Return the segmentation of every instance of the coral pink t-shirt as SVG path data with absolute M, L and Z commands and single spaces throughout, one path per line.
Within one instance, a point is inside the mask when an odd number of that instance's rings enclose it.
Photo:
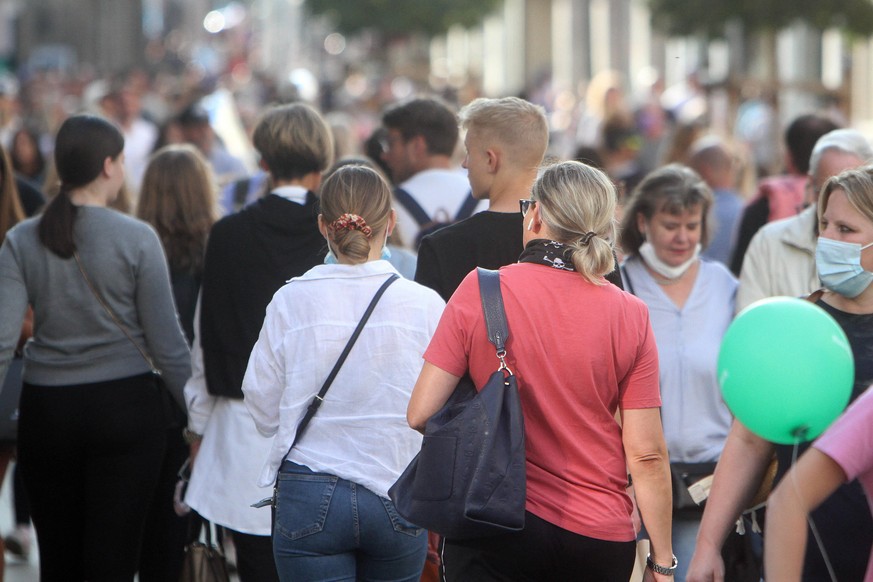
M 658 355 L 645 304 L 611 284 L 593 285 L 576 273 L 537 264 L 521 263 L 500 268 L 502 292 L 509 329 L 507 364 L 517 377 L 525 422 L 526 440 L 527 510 L 554 525 L 585 536 L 610 541 L 632 541 L 635 535 L 631 520 L 632 503 L 626 493 L 627 470 L 621 432 L 615 417 L 616 410 L 660 407 Z M 499 365 L 493 345 L 488 341 L 476 271 L 467 276 L 450 300 L 424 357 L 432 364 L 458 377 L 469 369 L 476 386 L 483 386 Z
M 873 513 L 873 390 L 868 388 L 846 411 L 812 446 L 832 458 L 846 473 L 847 481 L 858 479 L 866 494 L 871 511 Z M 873 549 L 871 549 L 871 558 L 864 578 L 865 582 L 873 582 Z

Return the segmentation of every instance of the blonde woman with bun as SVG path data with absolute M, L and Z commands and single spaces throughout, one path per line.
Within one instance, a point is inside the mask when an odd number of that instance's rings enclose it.
M 638 503 L 652 542 L 651 565 L 645 580 L 669 580 L 667 573 L 674 565 L 670 533 L 670 485 L 667 452 L 660 421 L 657 350 L 644 303 L 607 282 L 604 276 L 613 270 L 615 187 L 603 172 L 577 162 L 565 162 L 546 168 L 533 185 L 530 198 L 520 201 L 525 246 L 518 263 L 500 269 L 501 288 L 509 330 L 506 364 L 516 374 L 525 422 L 527 490 L 525 528 L 520 532 L 479 539 L 445 539 L 442 555 L 446 580 L 567 580 L 580 578 L 627 582 L 633 569 L 636 549 L 631 500 L 627 491 L 629 470 L 635 486 Z M 444 404 L 467 371 L 477 386 L 483 386 L 498 364 L 485 327 L 477 275 L 474 271 L 464 280 L 449 301 L 437 331 L 424 356 L 425 361 L 406 414 L 410 425 L 419 430 Z
M 261 434 L 273 437 L 272 449 L 259 478 L 262 486 L 271 485 L 279 475 L 273 534 L 274 557 L 281 581 L 360 580 L 419 580 L 426 555 L 426 532 L 398 515 L 386 492 L 421 447 L 421 436 L 405 424 L 405 409 L 421 365 L 421 356 L 438 322 L 445 303 L 434 291 L 401 277 L 386 289 L 303 435 L 291 449 L 302 416 L 331 371 L 378 289 L 397 272 L 383 256 L 387 240 L 396 223 L 389 186 L 379 174 L 364 166 L 351 165 L 339 168 L 322 184 L 318 225 L 330 252 L 327 260 L 279 289 L 268 307 L 264 324 L 250 358 L 243 383 L 244 400 Z

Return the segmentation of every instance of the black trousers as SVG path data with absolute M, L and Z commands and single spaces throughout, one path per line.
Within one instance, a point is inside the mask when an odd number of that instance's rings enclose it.
M 241 582 L 280 582 L 273 555 L 272 537 L 247 534 L 233 530 L 229 530 L 234 542 L 236 550 L 237 566 L 238 575 Z
M 131 581 L 136 571 L 145 518 L 154 493 L 164 453 L 166 436 L 160 389 L 150 373 L 106 382 L 65 386 L 38 386 L 25 383 L 20 403 L 19 436 L 19 461 L 30 502 L 40 553 L 40 575 L 42 582 L 63 581 Z
M 139 563 L 139 582 L 175 582 L 180 578 L 185 551 L 186 544 L 193 541 L 196 517 L 193 512 L 181 517 L 176 514 L 173 505 L 173 500 L 178 479 L 178 472 L 189 455 L 189 447 L 182 438 L 182 428 L 175 425 L 167 429 L 167 445 L 154 496 L 146 519 Z
M 511 581 L 552 581 L 563 580 L 607 582 L 626 582 L 630 579 L 635 560 L 636 541 L 612 542 L 586 537 L 560 528 L 526 511 L 524 529 L 519 532 L 468 540 L 444 540 L 442 549 L 443 579 L 450 582 Z

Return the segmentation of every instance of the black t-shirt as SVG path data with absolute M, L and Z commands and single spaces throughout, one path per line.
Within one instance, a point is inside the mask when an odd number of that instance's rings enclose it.
M 837 580 L 863 580 L 873 541 L 873 522 L 867 500 L 859 482 L 855 480 L 842 486 L 811 514 L 816 527 L 822 539 L 830 561 L 835 570 Z M 851 397 L 852 402 L 873 383 L 873 314 L 851 314 L 840 311 L 820 300 L 816 303 L 835 319 L 847 335 L 853 354 L 855 366 L 855 381 Z M 804 565 L 803 580 L 811 582 L 831 579 L 813 534 L 809 532 Z M 791 465 L 793 454 L 793 445 L 777 445 L 778 468 L 776 482 L 780 480 Z M 798 457 L 810 446 L 811 442 L 799 444 Z
M 423 238 L 418 253 L 415 281 L 436 290 L 447 302 L 467 274 L 476 268 L 496 269 L 516 262 L 524 249 L 521 213 L 504 213 L 484 211 L 439 230 Z M 623 289 L 616 260 L 615 269 L 606 276 L 607 281 Z
M 415 281 L 435 290 L 447 301 L 470 271 L 478 267 L 496 269 L 516 262 L 523 249 L 521 213 L 504 213 L 484 211 L 423 237 L 419 248 Z

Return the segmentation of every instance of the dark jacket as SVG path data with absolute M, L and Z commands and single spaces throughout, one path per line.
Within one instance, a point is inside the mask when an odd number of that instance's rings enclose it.
M 275 195 L 269 195 L 216 223 L 211 231 L 206 251 L 203 275 L 200 322 L 200 339 L 203 351 L 205 376 L 209 392 L 214 395 L 242 399 L 241 385 L 250 353 L 257 340 L 265 315 L 265 311 L 275 292 L 290 279 L 302 274 L 323 261 L 327 246 L 317 227 L 317 200 L 310 191 L 305 205 L 300 205 Z

